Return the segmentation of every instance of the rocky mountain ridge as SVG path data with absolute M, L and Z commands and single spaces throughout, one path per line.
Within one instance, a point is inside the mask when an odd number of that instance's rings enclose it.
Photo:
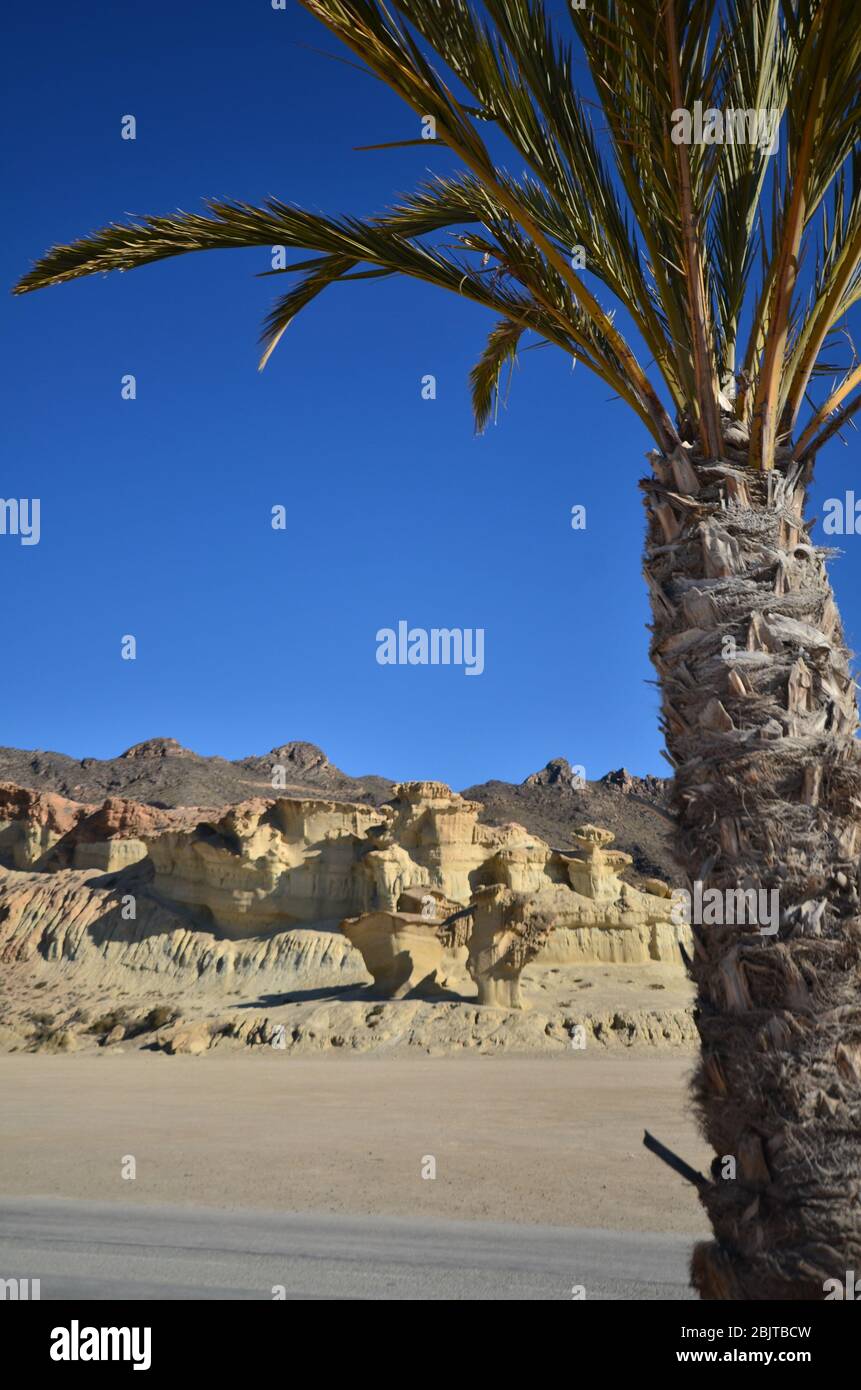
M 222 807 L 257 797 L 303 798 L 315 794 L 377 807 L 392 799 L 395 781 L 378 775 L 352 777 L 330 762 L 324 751 L 312 743 L 293 740 L 266 753 L 233 760 L 199 754 L 170 738 L 154 738 L 134 745 L 114 759 L 77 758 L 51 751 L 0 747 L 0 780 L 13 786 L 56 795 L 93 808 L 115 798 L 164 811 L 181 808 Z M 464 789 L 462 795 L 483 805 L 481 820 L 493 825 L 514 820 L 551 844 L 564 848 L 571 826 L 590 821 L 612 829 L 620 850 L 632 855 L 635 875 L 673 877 L 676 871 L 669 845 L 670 820 L 665 806 L 668 781 L 655 777 L 639 778 L 620 768 L 597 780 L 579 782 L 566 759 L 557 758 L 519 784 L 493 780 Z

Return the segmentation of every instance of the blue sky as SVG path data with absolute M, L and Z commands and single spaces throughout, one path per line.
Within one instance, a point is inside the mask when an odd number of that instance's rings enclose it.
M 522 356 L 507 409 L 482 438 L 474 435 L 467 379 L 491 320 L 481 309 L 417 284 L 392 279 L 333 288 L 290 328 L 264 374 L 256 372 L 258 328 L 274 293 L 265 250 L 200 255 L 6 301 L 2 352 L 8 433 L 0 494 L 42 499 L 42 539 L 36 547 L 0 537 L 0 579 L 8 606 L 0 743 L 106 757 L 146 737 L 170 735 L 201 752 L 237 758 L 295 738 L 315 741 L 347 772 L 441 778 L 459 787 L 494 776 L 517 781 L 558 754 L 595 776 L 623 764 L 638 773 L 665 772 L 647 644 L 647 605 L 639 568 L 643 526 L 639 488 L 649 436 L 601 383 L 548 347 Z M 326 212 L 374 213 L 448 159 L 438 147 L 360 154 L 352 146 L 416 136 L 416 120 L 385 87 L 306 46 L 338 52 L 337 44 L 297 6 L 276 13 L 267 0 L 200 4 L 49 1 L 13 14 L 5 116 L 18 138 L 5 157 L 4 280 L 8 287 L 44 249 L 128 214 L 197 208 L 203 195 L 259 200 L 269 194 Z M 469 679 L 460 668 L 378 666 L 375 633 L 402 618 L 415 626 L 485 628 L 485 673 Z M 848 537 L 833 576 L 852 646 L 861 640 L 859 537 Z M 859 446 L 826 451 L 813 503 L 853 485 Z M 137 661 L 120 660 L 122 635 L 136 635 Z M 587 506 L 587 530 L 570 529 L 572 505 Z M 121 377 L 136 375 L 137 400 L 121 400 Z M 137 140 L 120 139 L 121 117 L 136 116 Z M 437 377 L 437 400 L 421 399 L 421 376 Z M 286 531 L 271 530 L 274 504 L 286 506 Z

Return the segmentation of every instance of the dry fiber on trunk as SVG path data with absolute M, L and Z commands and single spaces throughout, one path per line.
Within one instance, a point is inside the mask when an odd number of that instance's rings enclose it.
M 861 927 L 859 896 L 861 785 L 855 690 L 841 625 L 824 564 L 826 552 L 812 545 L 803 516 L 809 469 L 786 459 L 768 474 L 748 468 L 743 439 L 728 444 L 734 427 L 725 419 L 724 461 L 706 463 L 693 447 L 652 456 L 653 476 L 643 481 L 649 515 L 645 567 L 654 620 L 651 652 L 662 690 L 662 726 L 675 771 L 674 798 L 681 863 L 691 882 L 725 891 L 751 887 L 779 891 L 779 930 L 767 936 L 754 925 L 696 925 L 694 961 L 702 1055 L 693 1087 L 703 1129 L 716 1154 L 710 1179 L 701 1192 L 716 1238 L 695 1248 L 691 1277 L 702 1297 L 713 1299 L 822 1299 L 824 1281 L 861 1268 Z

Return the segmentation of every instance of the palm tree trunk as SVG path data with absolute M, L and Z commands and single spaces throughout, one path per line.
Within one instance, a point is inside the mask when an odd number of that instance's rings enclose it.
M 675 774 L 673 790 L 678 856 L 689 881 L 726 892 L 753 887 L 779 893 L 779 930 L 768 936 L 755 925 L 694 925 L 694 974 L 701 1056 L 693 1095 L 704 1133 L 717 1155 L 702 1195 L 716 1240 L 695 1247 L 692 1280 L 703 1299 L 823 1299 L 825 1281 L 861 1271 L 861 922 L 859 907 L 861 783 L 855 690 L 840 622 L 821 553 L 811 545 L 803 517 L 808 472 L 786 461 L 767 474 L 749 469 L 745 453 L 724 444 L 725 462 L 707 465 L 687 446 L 668 456 L 651 454 L 655 475 L 644 481 L 648 518 L 645 570 L 654 617 L 651 651 L 662 689 L 662 726 Z

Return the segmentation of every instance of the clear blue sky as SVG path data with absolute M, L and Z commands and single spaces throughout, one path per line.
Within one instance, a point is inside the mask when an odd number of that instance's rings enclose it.
M 347 772 L 442 778 L 459 787 L 494 776 L 516 780 L 561 754 L 596 778 L 613 766 L 663 774 L 640 563 L 643 521 L 638 487 L 648 435 L 603 385 L 547 347 L 522 357 L 508 408 L 482 438 L 474 437 L 467 379 L 491 319 L 476 306 L 397 279 L 334 287 L 291 327 L 264 374 L 258 374 L 256 338 L 276 282 L 253 278 L 270 264 L 266 251 L 210 253 L 6 301 L 3 371 L 7 441 L 0 494 L 42 499 L 42 540 L 36 547 L 0 537 L 0 580 L 6 604 L 0 743 L 106 757 L 147 736 L 170 735 L 201 752 L 237 758 L 299 737 L 319 743 Z M 372 213 L 448 158 L 433 146 L 361 155 L 352 146 L 416 136 L 416 120 L 383 86 L 301 45 L 339 52 L 335 41 L 296 5 L 277 13 L 266 0 L 45 2 L 14 14 L 6 81 L 5 223 L 2 255 L 7 287 L 46 248 L 128 214 L 197 208 L 203 195 L 259 200 L 270 194 L 322 211 Z M 486 671 L 476 679 L 455 668 L 378 666 L 375 633 L 405 617 L 413 626 L 484 627 Z M 833 574 L 852 643 L 861 638 L 859 537 L 850 537 Z M 833 446 L 821 462 L 817 500 L 860 481 L 857 446 Z M 138 638 L 137 661 L 119 659 L 125 633 Z M 287 507 L 287 532 L 271 530 L 270 508 Z M 574 503 L 587 506 L 587 530 L 569 528 Z M 437 376 L 437 400 L 421 400 L 420 378 Z M 136 115 L 137 141 L 119 138 L 124 114 Z M 137 400 L 121 400 L 120 378 L 136 375 Z

